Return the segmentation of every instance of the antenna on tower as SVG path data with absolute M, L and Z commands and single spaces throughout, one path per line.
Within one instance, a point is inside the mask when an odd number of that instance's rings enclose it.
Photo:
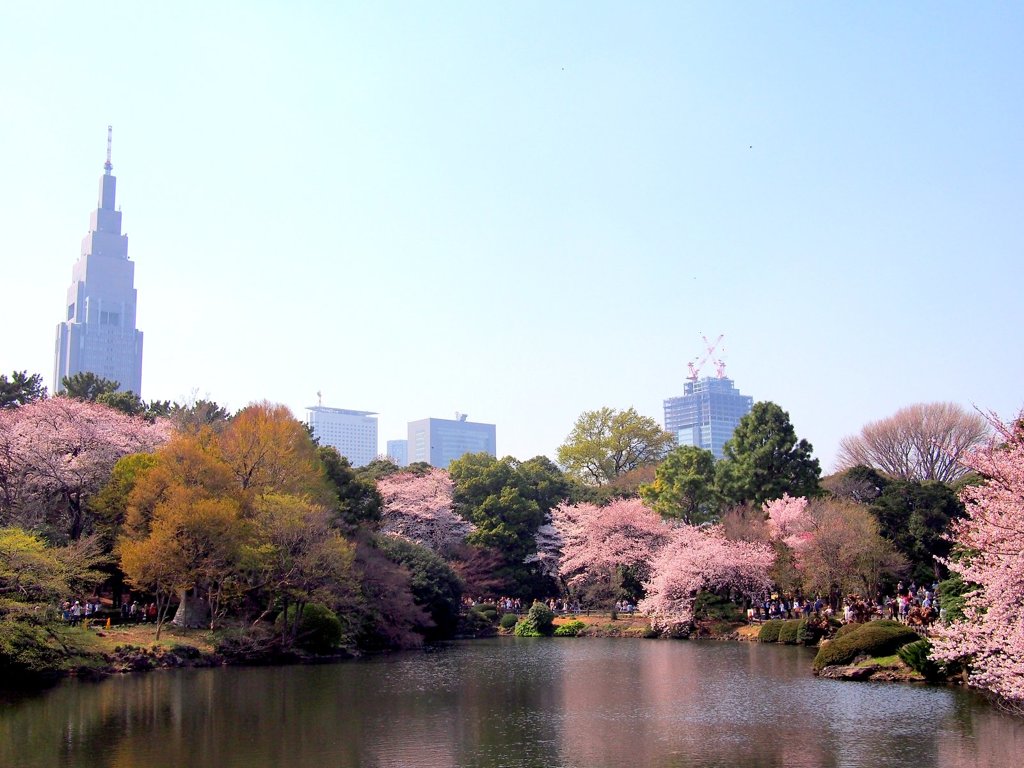
M 112 154 L 112 126 L 108 125 L 106 160 L 104 166 L 105 172 L 109 175 L 112 169 L 111 152 Z
M 322 406 L 322 393 L 319 389 L 316 394 L 317 394 L 318 402 L 318 406 Z

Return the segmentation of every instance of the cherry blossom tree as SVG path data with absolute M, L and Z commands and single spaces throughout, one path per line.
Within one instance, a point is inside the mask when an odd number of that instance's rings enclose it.
M 116 461 L 124 455 L 150 451 L 167 439 L 169 430 L 165 423 L 152 424 L 99 404 L 58 397 L 28 403 L 14 409 L 0 409 L 0 524 L 17 523 L 32 528 L 48 523 L 69 539 L 76 540 L 86 531 L 86 500 L 107 480 Z
M 617 569 L 632 569 L 637 578 L 642 580 L 647 577 L 652 557 L 671 539 L 672 529 L 660 516 L 652 511 L 640 499 L 617 499 L 602 507 L 587 503 L 575 505 L 563 504 L 552 510 L 552 523 L 559 537 L 550 536 L 551 543 L 556 544 L 561 539 L 560 573 L 570 587 L 579 586 L 591 580 L 609 580 Z M 548 557 L 553 554 L 549 545 Z
M 405 472 L 391 475 L 378 479 L 377 487 L 383 502 L 381 533 L 400 537 L 421 545 L 443 556 L 451 554 L 475 529 L 474 525 L 457 514 L 453 508 L 453 484 L 447 472 L 438 468 L 421 475 Z
M 853 592 L 875 596 L 884 576 L 898 574 L 906 568 L 906 562 L 890 543 L 880 535 L 877 522 L 865 506 L 845 499 L 813 500 L 785 495 L 781 498 L 766 502 L 762 508 L 767 514 L 767 530 L 778 551 L 776 578 L 781 584 L 794 579 L 808 593 L 827 594 L 832 605 L 837 606 L 842 593 Z
M 671 539 L 653 558 L 651 565 L 652 578 L 643 585 L 647 595 L 639 604 L 639 609 L 650 617 L 652 628 L 669 633 L 686 633 L 693 620 L 693 609 L 698 593 L 702 591 L 725 591 L 751 599 L 763 597 L 770 591 L 772 583 L 770 572 L 775 556 L 770 547 L 764 544 L 727 540 L 720 527 L 700 528 L 683 524 L 672 529 Z
M 941 630 L 934 642 L 933 657 L 948 661 L 967 658 L 972 684 L 993 692 L 1019 709 L 1024 709 L 1024 418 L 1009 426 L 991 417 L 990 422 L 999 440 L 973 451 L 963 463 L 984 478 L 984 484 L 966 487 L 961 493 L 967 516 L 952 523 L 951 536 L 962 556 L 947 563 L 950 569 L 978 588 L 966 595 L 964 617 Z
M 767 515 L 767 521 L 769 534 L 773 539 L 782 540 L 794 549 L 798 548 L 807 541 L 809 530 L 812 524 L 807 511 L 808 501 L 805 497 L 792 497 L 784 493 L 781 498 L 769 501 L 764 504 L 763 508 Z

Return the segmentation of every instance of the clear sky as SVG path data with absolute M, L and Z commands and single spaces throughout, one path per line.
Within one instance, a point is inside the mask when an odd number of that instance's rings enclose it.
M 25 369 L 52 378 L 54 335 L 102 172 L 107 124 L 114 125 L 113 162 L 139 297 L 138 326 L 145 334 L 143 397 L 156 400 L 208 396 L 234 409 L 259 398 L 284 403 L 300 415 L 321 390 L 324 405 L 380 412 L 380 442 L 404 436 L 408 420 L 462 413 L 497 426 L 499 455 L 553 455 L 582 410 L 635 407 L 661 422 L 663 398 L 681 394 L 687 362 L 703 353 L 701 337 L 725 334 L 727 372 L 744 394 L 781 404 L 828 471 L 841 437 L 912 402 L 949 400 L 1012 417 L 1024 404 L 1024 268 L 1024 5 L 1017 3 L 466 3 L 248 2 L 5 3 L 0 10 L 0 253 L 0 372 Z

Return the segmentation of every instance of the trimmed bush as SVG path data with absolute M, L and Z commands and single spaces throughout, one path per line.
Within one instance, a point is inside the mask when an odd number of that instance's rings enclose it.
M 758 641 L 771 643 L 778 642 L 781 628 L 784 620 L 774 619 L 764 622 L 761 626 L 758 636 Z
M 839 627 L 834 635 L 834 639 L 839 639 L 865 625 L 861 623 L 855 622 L 850 622 Z
M 514 635 L 522 637 L 551 637 L 554 632 L 554 614 L 547 606 L 539 602 L 535 602 L 531 607 L 526 617 L 517 623 L 514 630 Z
M 786 644 L 797 644 L 798 627 L 802 621 L 793 619 L 795 620 L 784 620 L 779 630 L 778 642 Z
M 575 637 L 585 626 L 584 622 L 577 620 L 573 620 L 560 625 L 555 628 L 554 633 L 554 637 Z
M 918 635 L 912 630 L 896 622 L 886 621 L 876 621 L 862 625 L 838 637 L 820 649 L 814 661 L 814 669 L 819 670 L 827 666 L 849 664 L 859 656 L 880 657 L 894 654 L 903 646 L 918 640 Z
M 518 618 L 517 614 L 507 613 L 501 617 L 499 624 L 500 627 L 505 630 L 512 630 L 518 622 Z
M 940 666 L 930 658 L 931 644 L 928 639 L 921 639 L 903 646 L 897 652 L 900 659 L 912 669 L 922 675 L 926 680 L 933 681 L 942 679 L 943 675 Z

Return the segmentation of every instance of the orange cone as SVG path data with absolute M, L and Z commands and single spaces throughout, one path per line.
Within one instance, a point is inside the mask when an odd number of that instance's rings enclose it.
M 111 621 L 110 617 L 107 617 L 105 625 L 105 628 L 108 629 L 111 627 Z

